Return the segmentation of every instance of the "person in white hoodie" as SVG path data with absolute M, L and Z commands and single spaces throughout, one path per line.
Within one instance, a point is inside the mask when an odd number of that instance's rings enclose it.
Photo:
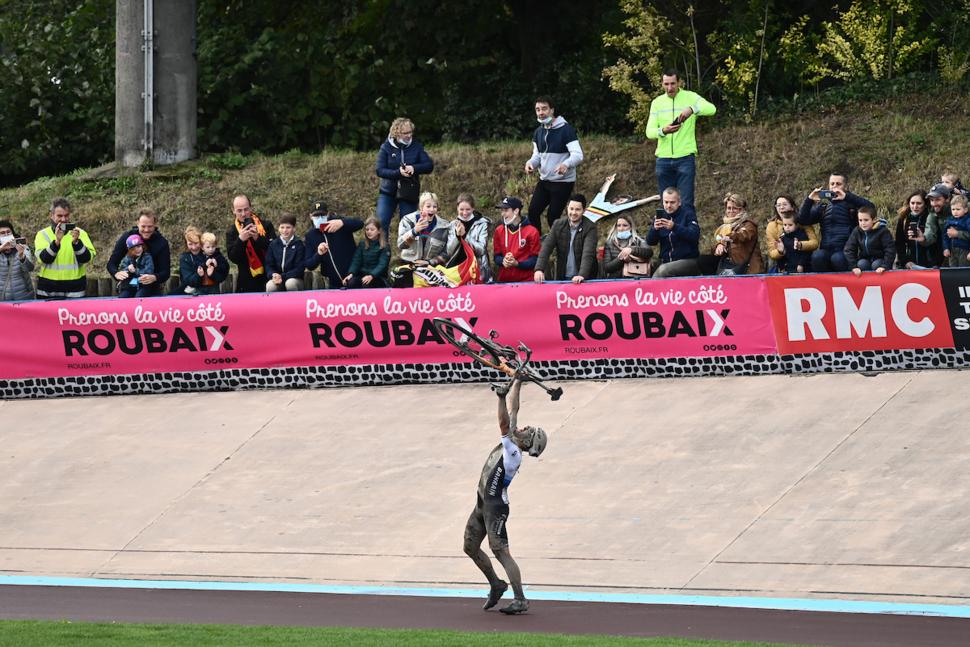
M 533 152 L 525 166 L 525 173 L 530 174 L 538 171 L 539 179 L 532 195 L 528 210 L 528 220 L 541 232 L 541 215 L 547 208 L 546 217 L 549 226 L 560 217 L 573 191 L 576 181 L 576 168 L 583 160 L 583 152 L 575 129 L 562 117 L 555 114 L 555 105 L 549 97 L 541 96 L 535 100 L 535 113 L 539 124 L 533 135 Z

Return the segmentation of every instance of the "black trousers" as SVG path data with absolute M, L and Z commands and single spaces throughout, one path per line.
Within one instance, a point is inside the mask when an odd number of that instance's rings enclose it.
M 573 192 L 575 182 L 553 182 L 545 180 L 539 180 L 532 195 L 528 209 L 528 217 L 530 222 L 542 232 L 540 217 L 543 211 L 548 207 L 546 219 L 550 229 L 553 222 L 561 216 Z

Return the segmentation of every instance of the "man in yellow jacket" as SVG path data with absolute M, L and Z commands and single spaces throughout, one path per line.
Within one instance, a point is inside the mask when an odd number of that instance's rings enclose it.
M 696 93 L 688 90 L 681 89 L 678 71 L 669 68 L 663 73 L 662 82 L 664 93 L 652 100 L 646 132 L 647 139 L 657 140 L 656 160 L 656 170 L 658 193 L 662 194 L 668 187 L 676 187 L 680 192 L 682 203 L 694 207 L 694 186 L 697 146 L 695 136 L 696 117 L 715 115 L 716 107 Z
M 52 201 L 50 211 L 51 225 L 36 233 L 35 246 L 38 262 L 36 294 L 41 299 L 83 298 L 86 294 L 87 283 L 86 268 L 97 252 L 87 233 L 71 221 L 72 205 L 64 198 L 57 198 Z

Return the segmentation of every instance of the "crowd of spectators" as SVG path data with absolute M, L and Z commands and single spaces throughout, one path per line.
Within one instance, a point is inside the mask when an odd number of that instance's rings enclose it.
M 653 101 L 647 136 L 657 141 L 658 194 L 637 200 L 628 194 L 607 200 L 615 175 L 608 176 L 591 203 L 574 190 L 583 152 L 575 129 L 557 114 L 552 99 L 542 96 L 535 101 L 536 127 L 525 171 L 539 176 L 527 210 L 518 197 L 506 196 L 496 206 L 501 217 L 493 220 L 477 209 L 475 199 L 465 192 L 443 208 L 436 194 L 421 190 L 421 176 L 433 172 L 434 162 L 414 135 L 414 124 L 406 118 L 395 119 L 378 153 L 375 172 L 379 180 L 376 215 L 365 220 L 332 212 L 324 200 L 314 200 L 305 214 L 281 213 L 275 219 L 255 212 L 247 195 L 235 195 L 231 202 L 232 220 L 224 235 L 225 255 L 218 248 L 219 236 L 190 226 L 183 233 L 177 280 L 171 278 L 171 249 L 151 208 L 140 210 L 132 227 L 119 235 L 105 266 L 119 297 L 149 297 L 169 293 L 194 295 L 219 293 L 234 264 L 236 268 L 235 292 L 297 291 L 304 289 L 306 272 L 318 271 L 329 288 L 369 288 L 394 286 L 389 274 L 393 258 L 412 267 L 424 265 L 449 267 L 465 260 L 467 249 L 478 263 L 478 283 L 565 281 L 576 283 L 598 278 L 627 279 L 772 273 L 855 272 L 970 266 L 970 203 L 957 175 L 948 172 L 928 191 L 914 191 L 901 204 L 894 224 L 869 200 L 850 191 L 846 173 L 837 170 L 806 194 L 800 205 L 789 195 L 778 195 L 764 226 L 753 216 L 743 195 L 727 193 L 720 225 L 703 236 L 693 204 L 696 118 L 714 114 L 715 107 L 697 94 L 680 89 L 678 73 L 669 69 L 663 76 L 664 93 Z M 86 297 L 87 269 L 98 255 L 88 234 L 75 222 L 71 203 L 58 197 L 50 203 L 49 224 L 35 234 L 32 248 L 10 220 L 0 220 L 0 300 L 60 299 Z M 640 233 L 632 212 L 650 203 L 658 203 Z M 597 222 L 606 217 L 614 221 L 604 241 L 599 239 Z M 396 239 L 388 236 L 395 210 L 400 211 Z M 549 231 L 543 237 L 540 222 L 545 211 Z M 308 228 L 299 236 L 301 219 Z

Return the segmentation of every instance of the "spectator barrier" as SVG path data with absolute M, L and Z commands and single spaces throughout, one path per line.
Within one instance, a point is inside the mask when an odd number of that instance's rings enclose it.
M 536 365 L 551 379 L 762 374 L 964 367 L 970 355 L 970 270 L 871 272 L 860 277 L 844 274 L 589 282 L 582 284 L 513 284 L 403 290 L 316 291 L 138 299 L 98 299 L 0 304 L 0 332 L 4 341 L 4 359 L 0 366 L 0 395 L 5 398 L 98 394 L 477 381 L 496 379 L 497 373 L 475 365 L 438 338 L 431 321 L 440 316 L 461 320 L 483 335 L 495 328 L 505 344 L 523 341 L 533 348 Z

